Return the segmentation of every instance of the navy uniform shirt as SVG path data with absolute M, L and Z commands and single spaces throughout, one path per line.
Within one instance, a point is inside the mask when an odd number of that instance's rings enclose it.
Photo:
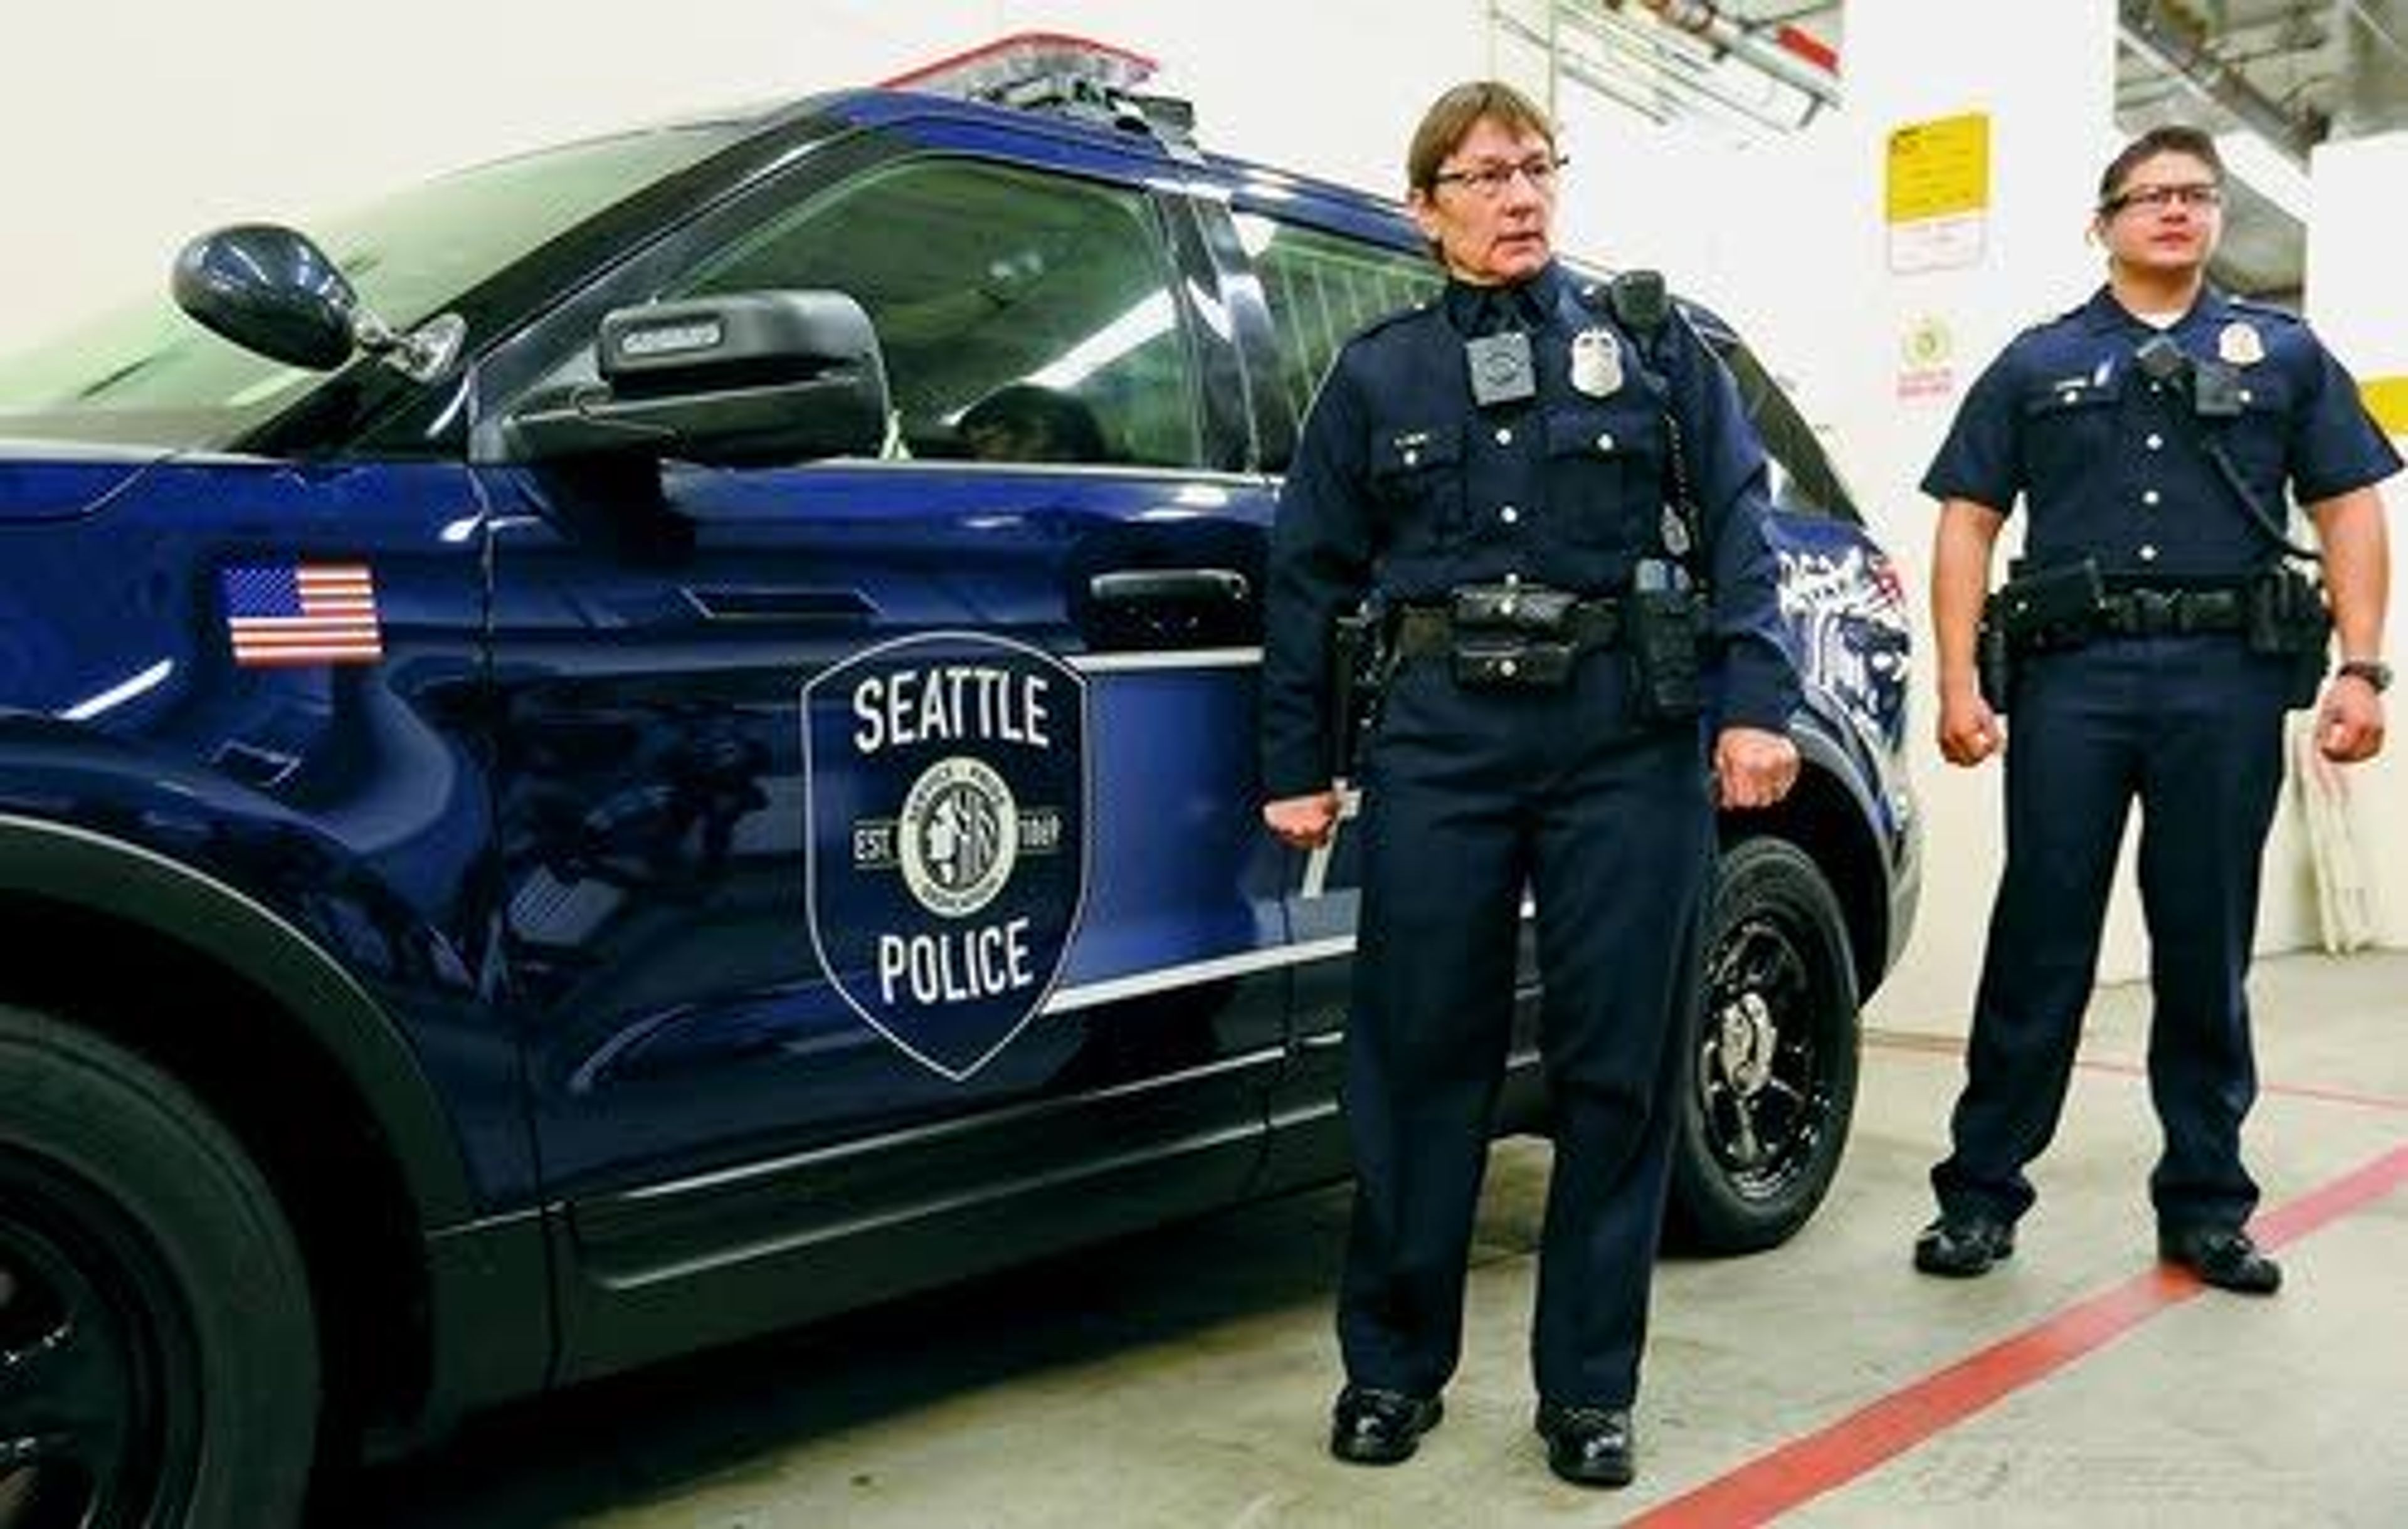
M 1765 456 L 1727 372 L 1684 321 L 1664 325 L 1657 371 L 1611 316 L 1603 289 L 1550 265 L 1516 289 L 1484 289 L 1452 282 L 1440 299 L 1375 323 L 1341 349 L 1314 400 L 1283 492 L 1273 534 L 1264 669 L 1263 750 L 1266 788 L 1273 798 L 1305 794 L 1328 785 L 1326 682 L 1331 621 L 1369 596 L 1386 606 L 1440 602 L 1458 584 L 1522 581 L 1600 596 L 1627 590 L 1638 560 L 1663 556 L 1667 401 L 1679 417 L 1690 493 L 1698 508 L 1704 558 L 1691 557 L 1711 589 L 1720 722 L 1783 731 L 1799 700 L 1799 682 L 1780 624 L 1776 567 L 1764 536 Z M 1538 391 L 1529 400 L 1481 407 L 1473 399 L 1464 339 L 1485 327 L 1484 303 L 1511 303 L 1509 326 L 1530 334 Z
M 2135 352 L 2159 331 L 2129 315 L 2104 287 L 2085 305 L 2021 334 L 1972 386 L 1921 487 L 1936 498 L 1965 498 L 2007 514 L 2021 493 L 2028 510 L 2024 557 L 2037 567 L 2095 557 L 2103 574 L 2131 580 L 2225 582 L 2266 566 L 2278 553 L 2208 455 L 2202 439 L 2217 436 L 2253 496 L 2278 526 L 2286 517 L 2286 485 L 2306 505 L 2377 482 L 2398 469 L 2401 460 L 2365 410 L 2354 380 L 2300 319 L 2205 289 L 2187 314 L 2166 332 L 2195 364 L 2229 367 L 2236 386 L 2231 418 L 2198 419 L 2181 389 L 2143 374 Z

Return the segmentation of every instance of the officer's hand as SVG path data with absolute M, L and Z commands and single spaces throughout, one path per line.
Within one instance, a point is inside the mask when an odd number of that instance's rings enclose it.
M 2316 722 L 2316 740 L 2324 757 L 2337 763 L 2355 763 L 2370 759 L 2381 750 L 2385 737 L 2384 699 L 2372 686 L 2358 679 L 2341 676 L 2326 685 Z
M 1340 800 L 1335 788 L 1321 793 L 1269 801 L 1262 808 L 1263 819 L 1269 831 L 1283 843 L 1297 849 L 1316 849 L 1327 843 L 1340 813 Z
M 1979 764 L 2004 746 L 2004 734 L 2000 719 L 1977 691 L 1970 689 L 1960 692 L 1942 691 L 1938 728 L 1938 744 L 1944 758 L 1951 764 L 1966 767 Z
M 1722 730 L 1716 737 L 1713 762 L 1719 807 L 1729 808 L 1768 807 L 1779 802 L 1794 785 L 1799 769 L 1799 755 L 1794 743 L 1784 735 L 1757 728 L 1734 726 Z

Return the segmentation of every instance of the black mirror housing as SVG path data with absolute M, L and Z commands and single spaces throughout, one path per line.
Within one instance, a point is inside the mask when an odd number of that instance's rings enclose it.
M 890 400 L 874 327 L 855 299 L 831 291 L 780 291 L 737 293 L 613 310 L 603 318 L 597 338 L 598 384 L 581 384 L 532 399 L 508 420 L 505 432 L 515 457 L 536 461 L 637 455 L 736 466 L 878 452 L 884 441 Z
M 284 364 L 322 371 L 337 368 L 355 352 L 354 320 L 359 307 L 355 292 L 333 261 L 303 233 L 275 224 L 240 224 L 220 229 L 193 239 L 178 254 L 171 274 L 171 295 L 184 312 L 228 341 Z

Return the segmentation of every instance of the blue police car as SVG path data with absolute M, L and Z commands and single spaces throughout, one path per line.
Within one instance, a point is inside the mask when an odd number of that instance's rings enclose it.
M 1167 105 L 1130 96 L 1129 57 L 1039 37 L 889 88 L 602 138 L 437 179 L 315 233 L 252 224 L 199 237 L 175 260 L 172 292 L 0 364 L 0 1524 L 278 1523 L 296 1518 L 320 1462 L 418 1441 L 461 1412 L 1175 1217 L 1344 1175 L 1337 1086 L 1355 896 L 1352 839 L 1304 857 L 1259 831 L 1253 747 L 1265 528 L 1312 385 L 1347 335 L 1438 284 L 1414 229 L 1391 202 L 1200 151 Z M 1806 425 L 1735 333 L 1691 310 L 1735 374 L 1776 462 L 1784 594 L 1809 679 L 1804 780 L 1784 807 L 1728 824 L 1675 1193 L 1677 1230 L 1710 1250 L 1770 1246 L 1810 1216 L 1839 1163 L 1854 1102 L 1857 1003 L 1886 973 L 1912 921 L 1917 826 L 1899 759 L 1908 646 L 1898 581 Z M 1541 1129 L 1546 1104 L 1526 1033 L 1498 1129 Z

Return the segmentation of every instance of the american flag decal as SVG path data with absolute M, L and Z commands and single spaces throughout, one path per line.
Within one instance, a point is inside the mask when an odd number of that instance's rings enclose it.
M 234 657 L 237 667 L 373 663 L 383 657 L 372 570 L 363 563 L 228 566 L 222 571 L 222 588 Z

